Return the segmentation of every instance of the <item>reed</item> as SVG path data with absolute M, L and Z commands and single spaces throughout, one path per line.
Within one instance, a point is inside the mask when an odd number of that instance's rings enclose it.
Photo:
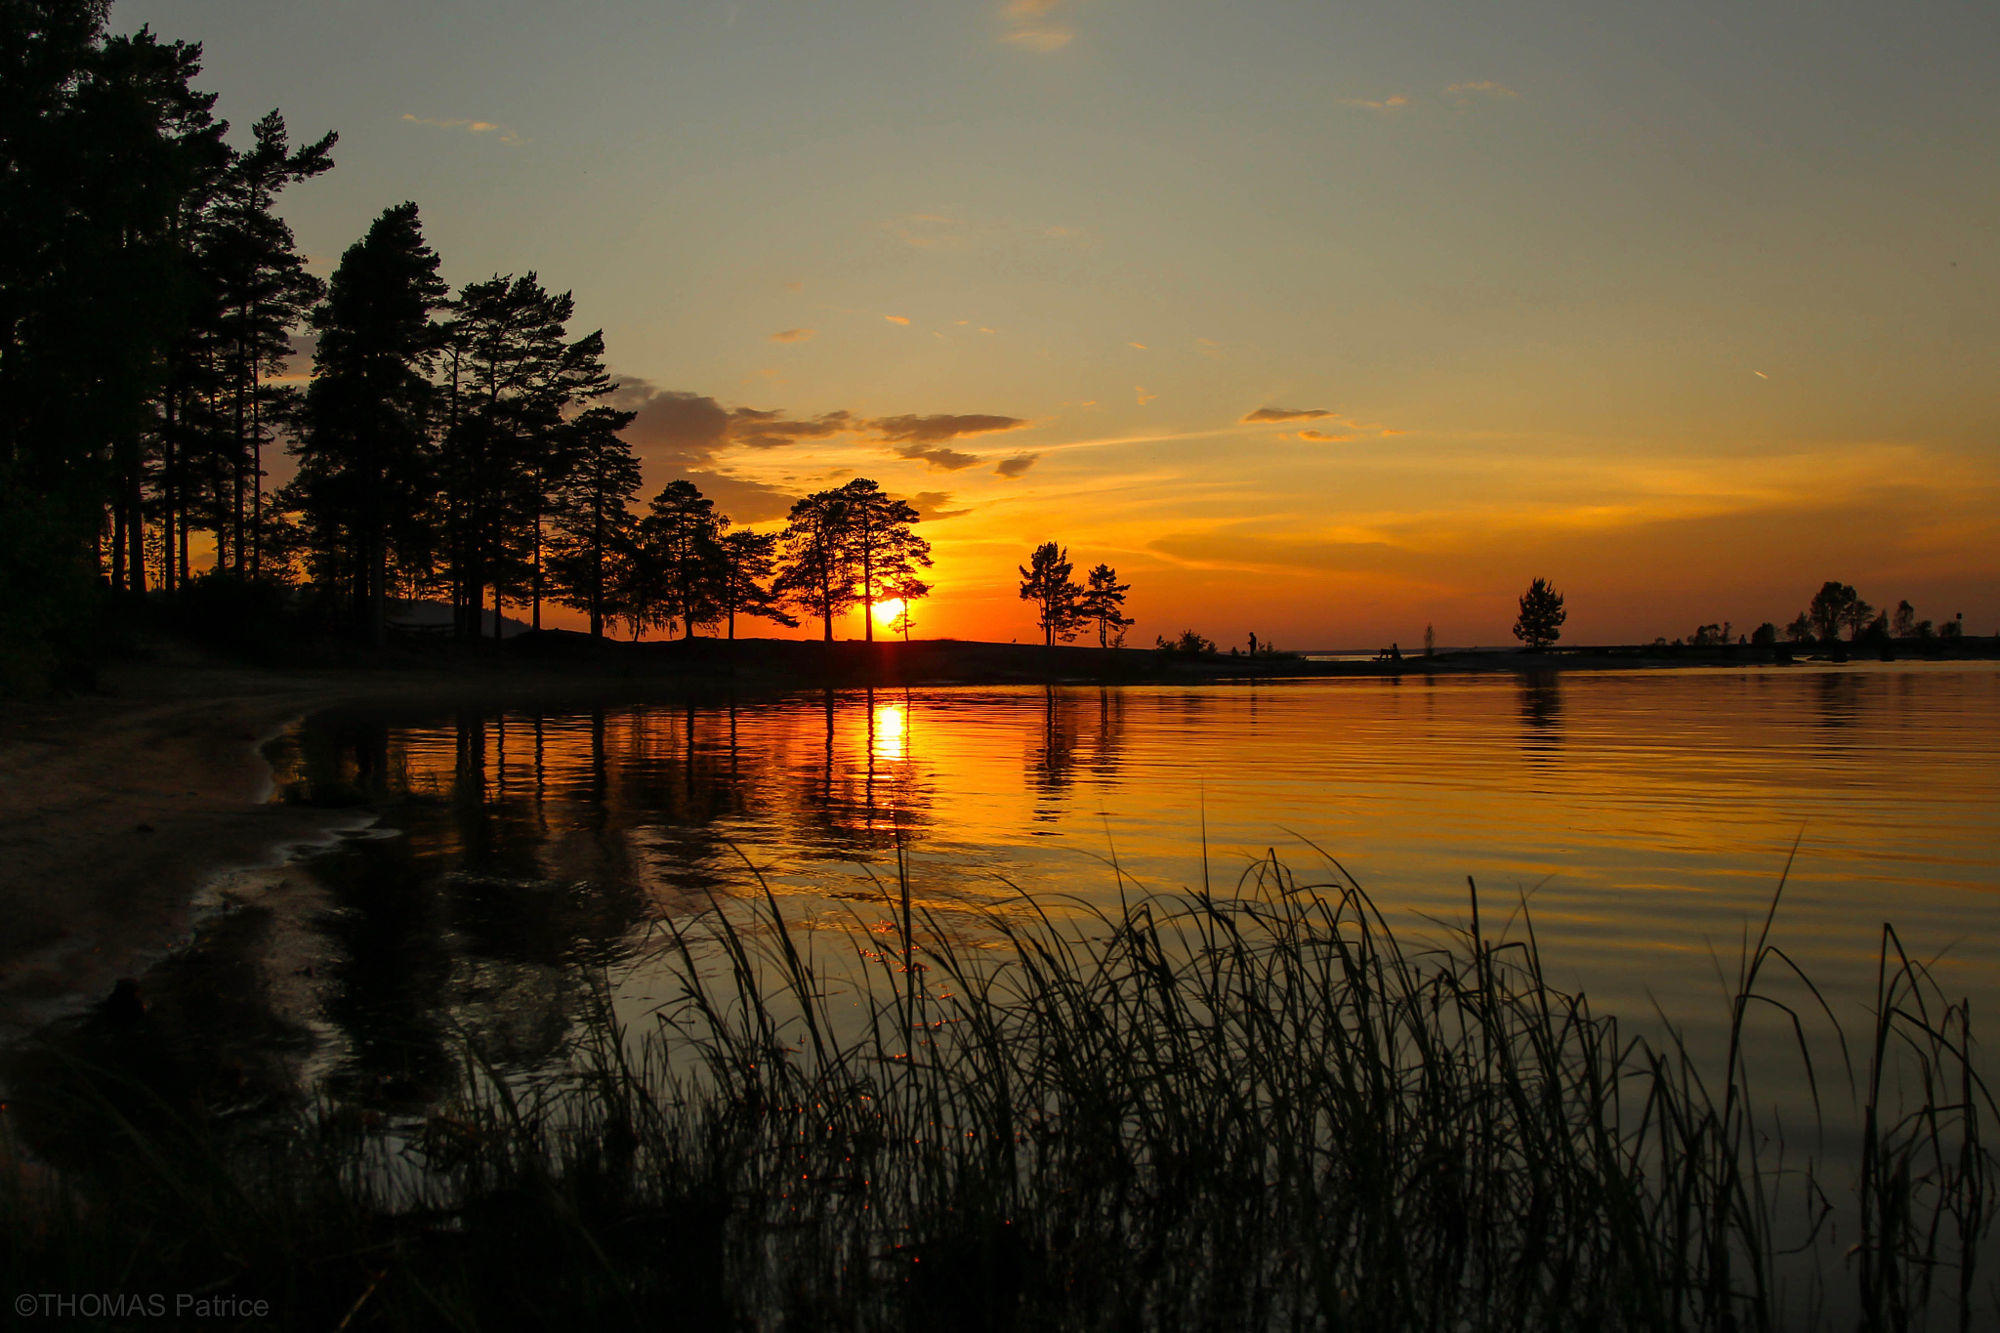
M 914 903 L 906 870 L 845 932 L 802 929 L 774 894 L 664 928 L 679 995 L 635 1029 L 601 992 L 560 1080 L 511 1080 L 467 1048 L 459 1093 L 419 1122 L 377 1126 L 329 1105 L 270 1136 L 220 1145 L 215 1126 L 124 1112 L 100 1090 L 72 1113 L 106 1125 L 102 1169 L 49 1186 L 11 1172 L 0 1199 L 16 1291 L 206 1287 L 266 1295 L 281 1323 L 375 1327 L 680 1320 L 690 1327 L 1760 1329 L 1842 1322 L 1868 1328 L 1989 1327 L 2000 1315 L 1990 1271 L 1995 1162 L 1980 1133 L 1993 1109 L 1966 1013 L 1885 927 L 1873 1030 L 1853 1062 L 1830 1011 L 1785 1002 L 1818 997 L 1773 939 L 1777 901 L 1742 955 L 1723 1062 L 1705 1068 L 1678 1036 L 1643 1038 L 1548 983 L 1529 918 L 1517 938 L 1492 936 L 1474 888 L 1469 921 L 1444 948 L 1407 947 L 1351 877 L 1304 884 L 1273 856 L 1226 889 L 1122 897 L 1119 911 L 1047 913 L 1028 895 L 976 943 Z M 1813 1133 L 1758 1112 L 1747 1036 L 1767 1015 L 1795 1035 L 1816 1105 Z M 1809 1030 L 1831 1030 L 1841 1069 L 1815 1068 Z M 1789 1135 L 1854 1146 L 1839 1155 L 1797 1148 Z

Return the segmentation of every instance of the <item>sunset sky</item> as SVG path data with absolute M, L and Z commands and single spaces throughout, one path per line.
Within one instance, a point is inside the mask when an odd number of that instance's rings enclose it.
M 1014 570 L 1036 542 L 1062 541 L 1081 571 L 1106 560 L 1133 586 L 1134 643 L 1191 626 L 1227 645 L 1254 631 L 1286 648 L 1362 646 L 1507 642 L 1518 593 L 1537 574 L 1568 594 L 1567 642 L 1626 641 L 1792 617 L 1827 577 L 1983 634 L 2000 627 L 2000 100 L 1990 93 L 2000 14 L 1991 3 L 1682 4 L 1035 0 L 653 3 L 120 0 L 112 24 L 205 43 L 205 86 L 239 130 L 276 105 L 300 139 L 338 130 L 337 170 L 288 194 L 283 208 L 322 275 L 386 205 L 414 199 L 451 283 L 531 270 L 578 300 L 577 332 L 603 327 L 653 489 L 688 475 L 737 520 L 767 526 L 795 496 L 863 474 L 920 504 L 937 554 L 937 596 L 916 610 L 919 637 L 1035 638 Z

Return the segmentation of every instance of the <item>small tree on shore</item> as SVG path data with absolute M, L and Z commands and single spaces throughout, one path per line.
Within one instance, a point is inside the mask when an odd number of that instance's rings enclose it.
M 1163 636 L 1156 636 L 1156 647 L 1161 653 L 1191 656 L 1213 655 L 1217 650 L 1214 642 L 1193 629 L 1186 629 L 1175 640 L 1169 640 Z
M 1860 598 L 1854 586 L 1829 580 L 1814 596 L 1807 612 L 1818 638 L 1826 642 L 1837 641 L 1841 628 L 1847 628 L 1851 636 L 1858 636 L 1874 617 L 1876 609 Z
M 1100 647 L 1122 647 L 1125 629 L 1133 623 L 1132 619 L 1123 615 L 1123 607 L 1130 585 L 1118 584 L 1115 570 L 1107 564 L 1101 563 L 1090 572 L 1081 595 L 1079 610 L 1083 622 L 1095 622 Z
M 1513 630 L 1513 635 L 1533 651 L 1546 648 L 1559 638 L 1566 615 L 1563 595 L 1556 591 L 1548 581 L 1537 577 L 1519 599 L 1519 615 Z
M 898 613 L 887 626 L 891 633 L 900 634 L 907 644 L 914 624 L 912 609 L 915 602 L 927 596 L 932 590 L 932 585 L 914 574 L 906 572 L 896 577 L 886 585 L 887 593 L 901 603 Z

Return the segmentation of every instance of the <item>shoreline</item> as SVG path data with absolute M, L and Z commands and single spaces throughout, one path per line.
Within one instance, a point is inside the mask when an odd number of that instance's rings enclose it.
M 0 706 L 0 1048 L 108 996 L 117 980 L 140 975 L 187 944 L 231 878 L 279 869 L 304 850 L 325 846 L 374 822 L 372 814 L 277 803 L 268 747 L 308 715 L 341 705 L 502 705 L 537 696 L 573 702 L 684 691 L 685 681 L 613 682 L 536 671 L 462 674 L 431 670 L 284 670 L 226 663 L 168 644 L 147 659 L 105 667 L 96 694 Z

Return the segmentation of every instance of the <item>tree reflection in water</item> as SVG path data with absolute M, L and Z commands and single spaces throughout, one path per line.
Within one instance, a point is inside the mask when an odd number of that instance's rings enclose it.
M 1519 678 L 1519 713 L 1523 727 L 1522 745 L 1527 757 L 1534 762 L 1551 760 L 1561 749 L 1562 684 L 1559 671 L 1524 671 Z
M 1119 764 L 1126 696 L 1123 691 L 1106 687 L 1085 691 L 1050 686 L 1043 690 L 1039 741 L 1030 751 L 1027 767 L 1028 782 L 1037 796 L 1031 818 L 1046 825 L 1061 820 L 1066 807 L 1066 798 L 1079 770 L 1105 780 L 1115 777 Z

